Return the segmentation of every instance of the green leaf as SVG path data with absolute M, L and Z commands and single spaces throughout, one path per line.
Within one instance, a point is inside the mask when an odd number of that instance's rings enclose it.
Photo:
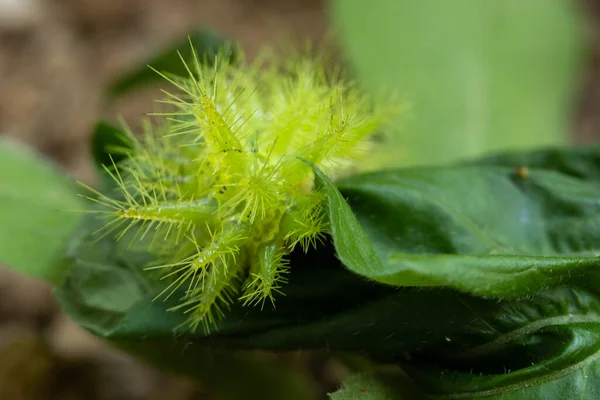
M 117 346 L 161 367 L 196 379 L 225 400 L 250 399 L 265 400 L 274 399 L 309 400 L 315 398 L 315 384 L 298 370 L 275 362 L 250 352 L 238 352 L 225 349 L 211 348 L 208 343 L 193 340 L 185 335 L 174 335 L 174 328 L 184 322 L 184 316 L 167 311 L 169 304 L 161 301 L 152 301 L 162 287 L 160 282 L 152 281 L 147 273 L 142 270 L 152 259 L 149 253 L 132 250 L 126 237 L 118 242 L 108 237 L 100 240 L 89 234 L 98 228 L 98 221 L 88 218 L 86 223 L 76 232 L 64 262 L 69 267 L 69 274 L 55 293 L 64 311 L 81 326 L 101 337 L 108 338 Z
M 323 190 L 327 197 L 327 207 L 329 215 L 330 225 L 337 253 L 343 263 L 351 270 L 365 276 L 370 277 L 380 274 L 385 268 L 381 260 L 375 250 L 371 242 L 354 216 L 352 211 L 331 180 L 313 164 L 307 161 L 305 162 L 313 168 L 317 190 Z
M 370 284 L 336 264 L 330 253 L 294 257 L 289 285 L 285 289 L 286 296 L 278 298 L 276 310 L 236 307 L 211 335 L 182 331 L 173 337 L 172 328 L 183 321 L 182 315 L 166 312 L 170 305 L 160 301 L 152 302 L 147 294 L 156 292 L 125 260 L 135 260 L 133 253 L 122 259 L 122 253 L 109 244 L 109 248 L 78 247 L 79 251 L 87 254 L 73 259 L 75 264 L 68 278 L 56 293 L 64 310 L 80 324 L 151 361 L 216 385 L 216 390 L 227 383 L 213 376 L 239 356 L 229 352 L 236 349 L 288 350 L 293 349 L 325 349 L 369 355 L 375 359 L 399 363 L 430 397 L 437 398 L 480 398 L 492 394 L 506 396 L 501 399 L 534 399 L 573 398 L 572 393 L 583 393 L 582 399 L 594 399 L 600 358 L 600 300 L 594 290 L 577 287 L 559 286 L 523 300 L 487 300 L 446 290 L 391 290 L 383 286 Z M 242 385 L 239 391 L 244 391 L 249 372 L 233 363 L 229 377 Z M 415 392 L 408 383 L 388 387 L 388 381 L 380 381 L 373 390 Z M 100 252 L 96 265 L 89 263 L 95 251 Z M 207 343 L 214 357 L 207 360 Z M 552 397 L 551 393 L 559 393 L 562 397 Z M 140 258 L 134 264 L 145 264 Z
M 98 121 L 95 126 L 92 138 L 92 154 L 94 162 L 97 168 L 103 170 L 102 165 L 111 167 L 113 162 L 117 164 L 121 161 L 126 158 L 126 151 L 133 148 L 134 144 L 131 139 L 127 136 L 123 130 L 104 121 Z
M 191 34 L 187 37 L 176 40 L 170 44 L 161 52 L 145 62 L 141 66 L 131 70 L 119 79 L 111 86 L 109 94 L 113 97 L 122 96 L 136 89 L 165 79 L 147 66 L 149 66 L 162 73 L 183 76 L 189 75 L 182 60 L 183 58 L 187 63 L 192 62 L 193 58 L 192 48 L 199 56 L 200 60 L 210 63 L 215 55 L 222 49 L 229 45 L 212 31 L 205 29 L 199 29 Z
M 166 301 L 153 300 L 163 288 L 163 282 L 153 280 L 151 274 L 142 270 L 152 262 L 152 257 L 149 253 L 137 250 L 138 246 L 130 247 L 127 235 L 119 241 L 109 236 L 100 239 L 95 234 L 102 222 L 90 216 L 74 235 L 64 260 L 69 272 L 64 282 L 56 291 L 56 295 L 64 311 L 83 327 L 102 337 L 121 340 L 140 338 L 171 338 L 174 330 L 186 321 L 183 313 L 166 311 L 177 303 L 177 294 Z M 342 268 L 331 250 L 326 249 L 321 253 L 296 256 L 299 265 L 313 265 L 320 270 L 321 280 L 312 280 L 313 268 L 302 268 L 292 271 L 293 282 L 285 288 L 286 296 L 277 300 L 277 309 L 236 306 L 228 313 L 229 317 L 218 326 L 218 336 L 248 330 L 262 330 L 327 316 L 354 306 L 361 295 L 367 293 L 371 296 L 373 287 Z M 208 337 L 201 329 L 193 333 L 182 330 L 180 334 L 193 340 L 204 340 Z
M 352 206 L 352 210 L 336 216 L 330 211 L 331 225 L 349 224 L 343 220 L 356 217 L 383 263 L 357 266 L 344 262 L 353 271 L 376 281 L 397 286 L 444 286 L 487 297 L 516 298 L 530 295 L 548 286 L 553 286 L 597 270 L 600 266 L 599 249 L 600 221 L 597 217 L 600 207 L 595 199 L 600 198 L 600 187 L 593 183 L 548 170 L 532 170 L 523 178 L 511 168 L 468 165 L 442 168 L 431 168 L 384 172 L 359 176 L 340 182 L 340 189 Z M 332 228 L 337 251 L 341 255 L 346 242 L 355 232 Z M 338 196 L 329 185 L 327 192 L 330 198 Z
M 405 370 L 427 390 L 431 399 L 541 400 L 546 399 L 597 399 L 600 395 L 600 300 L 595 292 L 578 288 L 561 287 L 541 294 L 528 301 L 506 303 L 493 315 L 479 315 L 470 326 L 465 326 L 464 330 L 472 336 L 472 342 L 466 341 L 452 349 L 448 347 L 436 363 L 414 360 L 412 364 L 405 365 Z
M 533 399 L 574 398 L 595 399 L 599 385 L 600 315 L 598 247 L 600 242 L 599 209 L 600 188 L 592 170 L 588 175 L 571 166 L 599 164 L 600 156 L 576 150 L 563 150 L 561 167 L 554 169 L 534 152 L 520 160 L 532 166 L 526 174 L 514 168 L 508 155 L 444 168 L 417 168 L 356 176 L 339 182 L 339 191 L 319 170 L 315 171 L 316 185 L 327 193 L 333 242 L 309 254 L 293 253 L 288 284 L 281 288 L 286 295 L 276 298 L 276 308 L 232 306 L 214 332 L 187 331 L 183 314 L 168 311 L 177 301 L 177 295 L 166 301 L 152 300 L 165 286 L 142 269 L 152 261 L 149 253 L 128 246 L 127 238 L 117 241 L 108 236 L 92 244 L 99 223 L 91 217 L 74 236 L 66 260 L 70 273 L 55 293 L 64 311 L 85 328 L 116 343 L 134 346 L 129 349 L 147 359 L 194 374 L 196 367 L 203 371 L 219 370 L 219 365 L 199 363 L 207 345 L 212 351 L 281 350 L 324 350 L 362 354 L 383 362 L 398 363 L 427 396 L 444 399 L 463 398 Z M 187 344 L 201 352 L 188 362 L 166 349 Z M 213 376 L 198 372 L 199 379 L 214 380 Z M 397 390 L 384 384 L 381 390 Z
M 113 178 L 107 173 L 106 168 L 112 169 L 128 156 L 126 155 L 134 148 L 135 144 L 130 136 L 129 136 L 121 129 L 104 121 L 98 121 L 95 126 L 92 136 L 91 147 L 91 151 L 95 167 L 103 182 L 105 188 L 113 187 L 115 183 Z
M 382 0 L 367 4 L 360 0 L 337 0 L 332 2 L 332 16 L 342 43 L 359 79 L 372 90 L 396 88 L 411 108 L 402 116 L 403 134 L 389 137 L 390 143 L 382 150 L 396 157 L 387 159 L 396 166 L 450 162 L 492 151 L 560 144 L 566 142 L 575 96 L 585 57 L 583 22 L 574 3 L 570 0 L 504 1 L 462 0 L 443 2 L 435 0 Z
M 34 153 L 21 146 L 3 139 L 0 143 L 0 233 L 0 261 L 20 272 L 55 283 L 59 282 L 62 276 L 64 266 L 59 262 L 70 237 L 81 218 L 81 214 L 73 211 L 81 207 L 81 203 L 77 197 L 69 179 L 59 171 Z

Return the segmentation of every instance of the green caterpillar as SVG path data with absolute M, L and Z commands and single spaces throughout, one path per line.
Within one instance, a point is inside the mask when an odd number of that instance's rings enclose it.
M 281 60 L 273 56 L 264 56 L 251 63 L 241 59 L 232 64 L 220 53 L 211 67 L 200 63 L 197 57 L 187 67 L 190 77 L 174 78 L 164 76 L 177 90 L 161 101 L 175 108 L 172 112 L 155 114 L 162 122 L 156 126 L 145 124 L 145 134 L 140 137 L 129 133 L 134 146 L 117 168 L 107 169 L 121 192 L 114 198 L 97 193 L 110 219 L 103 230 L 119 238 L 137 228 L 136 240 L 152 236 L 151 249 L 164 262 L 148 267 L 168 283 L 159 297 L 167 298 L 175 293 L 181 294 L 179 309 L 187 313 L 191 330 L 201 325 L 208 331 L 233 302 L 239 301 L 246 305 L 272 303 L 286 281 L 288 266 L 286 257 L 298 245 L 305 251 L 321 242 L 329 230 L 321 192 L 313 190 L 313 171 L 302 159 L 312 162 L 332 178 L 349 172 L 356 161 L 371 148 L 373 132 L 393 115 L 392 108 L 376 102 L 361 92 L 356 84 L 335 75 L 329 77 L 319 57 L 299 56 Z

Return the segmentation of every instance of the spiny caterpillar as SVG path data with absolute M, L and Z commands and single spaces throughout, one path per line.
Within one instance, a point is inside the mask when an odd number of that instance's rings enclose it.
M 197 55 L 186 67 L 190 77 L 185 78 L 163 75 L 177 90 L 173 93 L 166 92 L 162 102 L 174 107 L 174 111 L 152 114 L 162 121 L 156 127 L 146 122 L 144 135 L 139 138 L 130 133 L 134 146 L 123 162 L 106 169 L 118 187 L 118 196 L 111 197 L 97 193 L 95 201 L 101 203 L 110 219 L 103 229 L 119 239 L 136 227 L 135 240 L 151 237 L 151 250 L 161 262 L 148 268 L 166 281 L 165 288 L 158 297 L 167 298 L 177 293 L 181 298 L 178 307 L 186 313 L 192 331 L 202 324 L 208 331 L 234 301 L 248 305 L 274 303 L 275 293 L 281 293 L 288 269 L 287 257 L 297 245 L 305 251 L 321 242 L 329 230 L 323 193 L 313 188 L 313 171 L 303 160 L 310 161 L 331 177 L 346 173 L 356 160 L 369 149 L 370 139 L 377 128 L 390 117 L 389 109 L 364 95 L 355 83 L 342 79 L 339 74 L 328 74 L 318 57 L 298 56 L 290 58 L 262 57 L 251 63 L 243 59 L 231 62 L 220 54 L 210 66 L 200 62 Z

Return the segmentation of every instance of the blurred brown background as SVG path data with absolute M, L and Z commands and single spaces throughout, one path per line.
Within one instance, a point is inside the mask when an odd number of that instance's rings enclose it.
M 277 44 L 292 38 L 321 39 L 328 29 L 324 0 L 0 0 L 0 134 L 7 135 L 26 143 L 59 162 L 74 177 L 90 183 L 95 181 L 89 158 L 88 143 L 92 125 L 97 118 L 121 113 L 133 119 L 152 109 L 151 93 L 143 93 L 127 98 L 108 108 L 103 103 L 103 88 L 116 75 L 135 65 L 172 40 L 186 34 L 199 25 L 215 29 L 218 33 L 241 42 L 251 57 L 264 44 Z M 107 347 L 78 328 L 59 312 L 48 287 L 33 280 L 22 277 L 0 267 L 0 399 L 199 399 L 210 398 L 201 388 L 184 379 L 168 376 Z M 595 37 L 588 73 L 584 80 L 574 137 L 578 142 L 590 142 L 600 136 L 600 0 L 588 0 L 591 34 Z M 335 381 L 326 368 L 316 369 L 317 376 L 330 390 Z

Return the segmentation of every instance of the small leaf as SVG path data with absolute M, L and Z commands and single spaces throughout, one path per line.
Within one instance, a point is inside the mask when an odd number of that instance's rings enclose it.
M 330 225 L 337 253 L 344 264 L 350 269 L 358 273 L 369 277 L 378 274 L 383 271 L 384 267 L 371 242 L 354 216 L 349 206 L 329 178 L 313 164 L 306 161 L 314 170 L 317 190 L 322 189 L 327 196 Z
M 113 187 L 115 183 L 113 178 L 107 173 L 106 168 L 111 169 L 120 162 L 127 157 L 127 152 L 133 149 L 135 145 L 132 140 L 123 130 L 104 121 L 97 121 L 93 134 L 92 133 L 91 150 L 95 167 L 103 182 L 105 188 Z
M 96 166 L 103 171 L 102 165 L 109 167 L 114 163 L 118 163 L 127 157 L 123 150 L 132 149 L 134 145 L 129 137 L 125 134 L 123 130 L 104 121 L 100 121 L 96 123 L 92 137 L 92 155 Z
M 181 76 L 189 75 L 181 58 L 187 62 L 191 62 L 193 58 L 192 47 L 199 55 L 199 59 L 211 63 L 213 57 L 217 54 L 219 50 L 227 46 L 227 42 L 209 30 L 203 29 L 199 29 L 188 37 L 174 41 L 169 45 L 159 54 L 143 63 L 143 65 L 130 71 L 114 83 L 109 90 L 112 97 L 122 96 L 137 88 L 163 80 L 157 73 L 148 67 L 149 66 L 162 73 L 171 74 Z
M 80 221 L 81 213 L 72 212 L 82 206 L 68 178 L 37 155 L 21 146 L 6 140 L 0 140 L 0 237 L 0 261 L 20 272 L 55 283 L 60 281 L 64 267 L 59 262 L 70 236 Z

